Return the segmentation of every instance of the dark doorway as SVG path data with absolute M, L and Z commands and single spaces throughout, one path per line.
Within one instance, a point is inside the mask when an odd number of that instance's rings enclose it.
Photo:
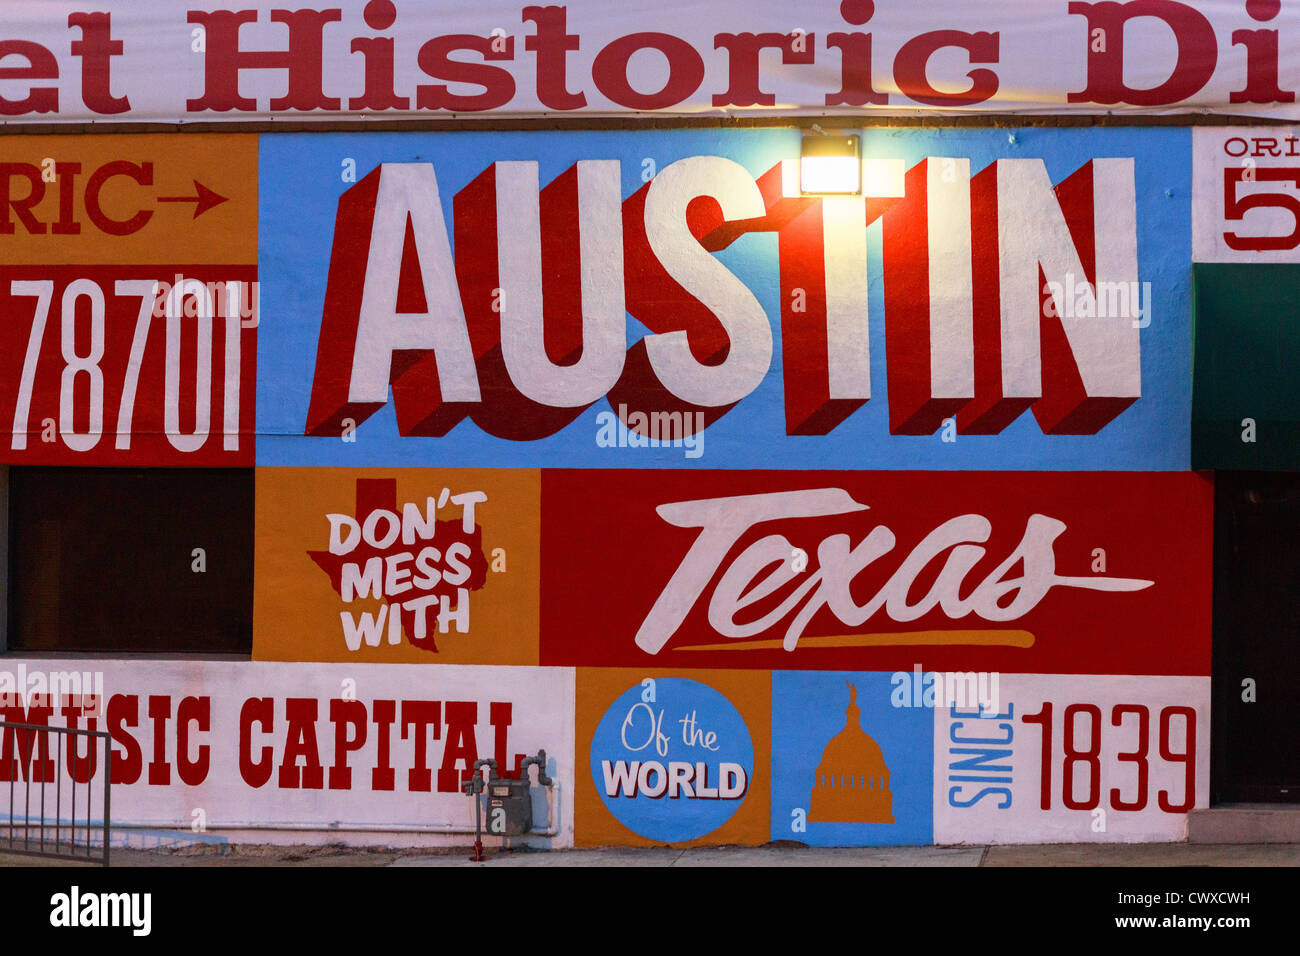
M 1300 515 L 1300 472 L 1217 472 L 1215 478 L 1215 506 L 1212 728 L 1213 737 L 1212 802 L 1300 802 Z
M 10 611 L 8 645 L 10 651 L 251 653 L 252 623 L 253 507 L 253 469 L 116 469 L 31 467 L 10 470 Z

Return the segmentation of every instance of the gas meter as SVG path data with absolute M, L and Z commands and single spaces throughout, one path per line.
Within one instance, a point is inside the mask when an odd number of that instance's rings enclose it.
M 491 758 L 478 759 L 473 766 L 473 777 L 462 786 L 463 791 L 475 798 L 476 818 L 475 860 L 483 861 L 481 838 L 483 826 L 482 814 L 486 812 L 488 833 L 499 836 L 519 836 L 530 832 L 532 825 L 532 803 L 528 769 L 535 764 L 539 767 L 538 784 L 549 787 L 553 781 L 545 774 L 546 752 L 540 749 L 536 756 L 526 757 L 521 763 L 518 779 L 501 778 L 497 774 L 497 762 Z M 480 771 L 483 766 L 489 767 L 488 781 L 484 781 Z M 484 793 L 486 798 L 480 800 L 479 795 Z

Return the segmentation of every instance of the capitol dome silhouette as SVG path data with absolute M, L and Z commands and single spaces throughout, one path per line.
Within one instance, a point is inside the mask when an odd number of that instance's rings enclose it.
M 860 710 L 856 704 L 856 686 L 846 682 L 851 694 L 844 729 L 827 743 L 816 771 L 808 818 L 809 822 L 894 823 L 890 785 L 890 773 L 878 744 L 861 729 Z

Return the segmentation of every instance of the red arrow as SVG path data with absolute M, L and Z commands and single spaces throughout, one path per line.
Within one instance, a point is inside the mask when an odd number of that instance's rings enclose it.
M 197 219 L 203 213 L 227 201 L 227 197 L 222 196 L 195 180 L 193 182 L 197 195 L 186 197 L 159 197 L 157 201 L 161 203 L 195 203 L 195 208 L 193 218 Z

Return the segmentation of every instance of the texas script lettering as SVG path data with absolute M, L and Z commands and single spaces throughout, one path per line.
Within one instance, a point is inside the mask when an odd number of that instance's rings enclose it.
M 785 651 L 794 651 L 812 618 L 824 607 L 849 628 L 861 626 L 882 608 L 893 622 L 911 622 L 938 608 L 953 621 L 974 614 L 989 622 L 1011 622 L 1030 612 L 1055 587 L 1113 592 L 1142 591 L 1155 581 L 1094 575 L 1086 577 L 1060 576 L 1055 571 L 1054 541 L 1068 529 L 1063 521 L 1041 514 L 1030 514 L 1020 545 L 965 597 L 960 597 L 966 577 L 984 556 L 993 525 L 985 516 L 968 512 L 941 523 L 913 548 L 880 590 L 863 606 L 850 594 L 854 577 L 895 548 L 896 537 L 889 528 L 879 524 L 855 546 L 847 534 L 832 534 L 819 542 L 816 567 L 799 568 L 791 559 L 797 550 L 783 533 L 768 534 L 749 545 L 726 568 L 707 603 L 709 625 L 724 638 L 744 639 L 767 632 L 790 618 L 782 643 Z M 672 638 L 721 566 L 724 558 L 746 533 L 760 523 L 851 514 L 869 510 L 840 488 L 825 488 L 666 503 L 656 511 L 671 526 L 702 529 L 638 630 L 635 644 L 650 654 L 658 654 Z M 742 625 L 735 619 L 742 611 L 797 580 L 797 585 L 772 611 Z M 945 563 L 925 596 L 912 605 L 907 602 L 910 590 L 923 568 L 946 553 Z M 1008 575 L 1023 561 L 1020 576 Z

